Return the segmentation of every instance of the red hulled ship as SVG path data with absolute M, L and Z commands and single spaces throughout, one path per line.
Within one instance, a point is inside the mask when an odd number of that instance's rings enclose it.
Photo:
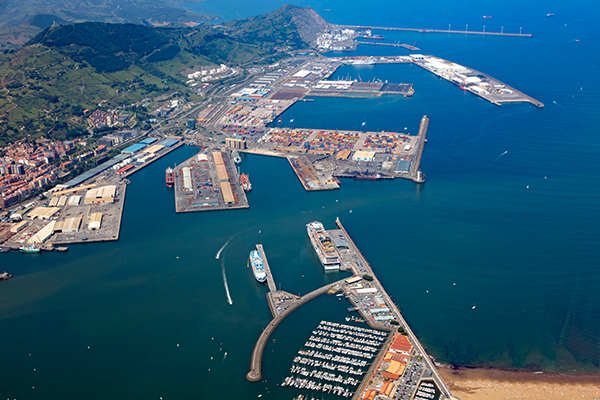
M 166 169 L 166 184 L 168 188 L 173 187 L 174 181 L 174 173 L 173 169 L 169 167 L 169 168 Z
M 240 177 L 240 182 L 244 191 L 247 192 L 253 191 L 252 190 L 252 186 L 249 180 L 249 178 L 247 174 L 241 174 Z

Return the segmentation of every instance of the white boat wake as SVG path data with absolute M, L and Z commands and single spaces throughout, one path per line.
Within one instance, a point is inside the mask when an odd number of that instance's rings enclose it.
M 494 163 L 500 158 L 504 155 L 508 153 L 508 151 L 506 151 L 504 152 L 497 157 L 494 161 L 491 162 Z
M 222 261 L 222 274 L 227 297 L 228 301 L 228 302 L 231 306 L 233 304 L 228 285 L 227 280 L 224 264 L 224 258 Z
M 217 253 L 215 258 L 218 260 L 219 259 L 222 252 L 228 245 L 230 242 L 234 237 L 235 236 L 233 236 L 229 238 L 225 243 L 219 250 Z

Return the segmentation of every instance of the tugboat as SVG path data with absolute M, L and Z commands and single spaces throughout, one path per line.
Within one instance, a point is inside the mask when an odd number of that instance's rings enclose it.
M 169 188 L 173 187 L 174 181 L 174 174 L 173 169 L 169 167 L 169 168 L 166 169 L 166 184 Z
M 244 191 L 247 192 L 253 191 L 252 190 L 252 186 L 249 180 L 249 178 L 247 174 L 241 174 L 240 177 L 240 182 Z
M 241 164 L 242 160 L 237 151 L 236 150 L 233 154 L 233 160 L 236 165 L 237 165 Z
M 7 280 L 13 277 L 13 275 L 8 273 L 5 271 L 4 273 L 0 273 L 0 281 L 5 280 Z

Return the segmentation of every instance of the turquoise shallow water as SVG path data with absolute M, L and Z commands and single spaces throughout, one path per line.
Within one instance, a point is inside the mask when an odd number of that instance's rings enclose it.
M 600 148 L 598 31 L 591 28 L 598 6 L 585 0 L 569 7 L 556 2 L 490 2 L 485 9 L 471 2 L 405 3 L 382 15 L 357 2 L 310 4 L 333 22 L 370 23 L 433 28 L 465 23 L 517 29 L 521 25 L 535 37 L 525 39 L 406 33 L 386 37 L 421 47 L 423 53 L 437 55 L 490 74 L 547 104 L 542 110 L 524 104 L 496 107 L 412 65 L 385 65 L 341 68 L 337 75 L 414 83 L 414 98 L 344 99 L 317 98 L 313 103 L 298 103 L 284 114 L 284 121 L 294 115 L 297 126 L 356 129 L 366 113 L 369 129 L 416 132 L 420 118 L 427 113 L 431 122 L 422 168 L 429 181 L 420 187 L 409 181 L 342 181 L 341 191 L 306 194 L 285 160 L 243 155 L 242 172 L 249 172 L 253 185 L 249 210 L 175 215 L 172 193 L 164 186 L 164 169 L 193 155 L 197 149 L 184 147 L 131 176 L 120 240 L 114 243 L 77 245 L 64 254 L 1 254 L 0 267 L 16 274 L 14 279 L 0 284 L 1 396 L 25 399 L 72 398 L 257 398 L 292 398 L 294 390 L 276 386 L 286 374 L 294 355 L 321 319 L 343 322 L 347 303 L 327 295 L 303 307 L 278 327 L 266 350 L 264 383 L 249 383 L 245 379 L 254 342 L 271 317 L 265 300 L 266 288 L 255 283 L 246 259 L 254 243 L 263 243 L 278 285 L 294 293 L 305 293 L 343 275 L 323 273 L 306 236 L 304 224 L 318 219 L 331 229 L 338 215 L 428 349 L 439 360 L 461 364 L 568 371 L 598 371 L 600 328 L 600 248 Z M 361 46 L 355 54 L 407 54 L 404 50 Z M 234 1 L 218 3 L 245 15 L 256 11 Z M 233 305 L 228 304 L 221 270 L 225 270 Z M 194 6 L 200 9 L 218 4 L 209 0 Z M 214 257 L 229 239 L 218 261 Z M 492 20 L 481 20 L 483 14 L 495 16 Z

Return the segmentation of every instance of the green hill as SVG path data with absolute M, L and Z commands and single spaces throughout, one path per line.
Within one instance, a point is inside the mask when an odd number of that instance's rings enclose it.
M 150 25 L 156 23 L 171 25 L 186 22 L 200 22 L 212 19 L 215 17 L 194 13 L 186 10 L 173 0 L 95 0 L 91 1 L 71 0 L 0 0 L 0 49 L 7 48 L 16 48 L 22 45 L 45 28 L 54 24 L 69 23 L 79 23 L 87 21 L 114 23 L 130 23 Z
M 270 13 L 244 19 L 226 22 L 223 25 L 223 30 L 228 34 L 246 43 L 261 43 L 265 46 L 290 46 L 294 48 L 300 48 L 313 42 L 316 38 L 316 33 L 325 30 L 326 25 L 326 21 L 309 7 L 304 8 L 290 5 L 285 5 L 280 8 Z
M 278 48 L 283 45 L 290 49 L 308 48 L 308 44 L 302 39 L 295 24 L 290 24 L 289 10 L 295 8 L 278 9 L 276 18 L 261 16 L 252 21 L 244 21 L 232 24 L 226 32 L 208 27 L 184 28 L 156 28 L 132 24 L 111 24 L 95 22 L 50 27 L 40 33 L 18 51 L 0 54 L 0 145 L 26 137 L 34 139 L 41 135 L 57 139 L 74 138 L 83 134 L 86 126 L 83 111 L 96 109 L 101 102 L 107 107 L 131 104 L 142 99 L 173 91 L 187 92 L 186 77 L 180 73 L 185 69 L 196 65 L 223 64 L 234 66 L 271 62 L 287 55 Z M 266 37 L 262 31 L 271 32 Z

